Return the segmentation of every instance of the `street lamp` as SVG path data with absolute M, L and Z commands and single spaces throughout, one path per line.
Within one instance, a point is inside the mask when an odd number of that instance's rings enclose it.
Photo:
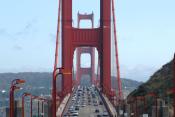
M 22 117 L 26 117 L 25 116 L 24 103 L 24 98 L 27 96 L 31 96 L 29 97 L 33 96 L 29 93 L 23 93 L 22 98 Z
M 134 100 L 133 98 L 129 98 L 128 100 L 127 98 L 127 102 L 130 106 L 130 111 L 129 115 L 132 117 L 133 110 L 133 106 Z
M 39 96 L 33 96 L 31 97 L 31 105 L 30 106 L 31 106 L 31 117 L 32 117 L 33 114 L 33 99 L 39 99 Z M 39 113 L 39 104 L 38 104 L 38 113 Z M 38 102 L 38 103 L 40 103 Z M 39 115 L 38 116 L 39 116 Z
M 44 117 L 44 102 L 49 102 L 47 100 L 43 98 L 40 98 L 38 99 L 42 101 L 42 109 L 41 116 Z
M 135 100 L 136 102 L 136 110 L 135 108 L 136 112 L 136 115 L 137 117 L 140 112 L 140 108 L 138 112 L 138 102 L 136 101 L 140 101 L 138 100 L 143 101 L 143 106 L 144 104 L 143 109 L 144 107 L 143 111 L 144 110 L 142 114 L 145 112 L 146 112 L 146 108 L 145 104 L 146 106 L 145 97 L 143 96 L 137 96 Z
M 55 70 L 54 68 L 53 75 L 52 90 L 52 116 L 55 117 L 56 117 L 56 79 L 58 75 L 62 74 L 62 72 L 63 68 L 56 68 Z M 58 72 L 58 70 L 59 70 L 59 71 Z
M 32 108 L 33 99 L 37 99 L 38 103 L 38 109 L 37 107 L 38 111 L 37 109 L 38 113 L 38 117 L 39 117 L 40 113 L 39 114 L 40 107 L 40 103 L 38 102 L 42 101 L 42 113 L 44 113 L 44 106 L 43 108 L 44 104 L 43 102 L 47 102 L 45 101 L 47 100 L 38 96 L 32 96 L 31 101 L 31 117 L 32 117 L 33 113 Z M 43 115 L 42 114 L 42 116 L 43 116 Z
M 155 115 L 155 117 L 157 117 L 158 113 L 157 114 L 158 110 L 157 105 L 157 100 L 158 96 L 153 92 L 151 92 L 146 95 L 154 97 L 156 109 L 155 107 L 156 110 Z
M 17 85 L 20 84 L 24 84 L 25 82 L 25 80 L 19 79 L 15 79 L 11 82 L 11 86 Z
M 20 88 L 21 87 L 15 85 L 24 84 L 25 82 L 25 80 L 18 79 L 14 79 L 11 83 L 10 92 L 10 117 L 14 117 L 14 113 L 15 115 L 14 110 L 14 92 L 15 90 L 19 90 Z

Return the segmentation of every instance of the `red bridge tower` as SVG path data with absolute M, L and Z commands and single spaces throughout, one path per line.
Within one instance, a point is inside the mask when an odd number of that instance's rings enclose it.
M 77 66 L 76 74 L 76 78 L 77 84 L 80 84 L 81 79 L 82 75 L 86 74 L 91 76 L 91 83 L 94 84 L 95 82 L 95 49 L 91 47 L 86 47 L 82 48 L 77 48 L 77 63 L 76 68 Z M 83 54 L 85 53 L 88 54 L 86 53 L 90 54 L 91 58 L 91 64 L 90 68 L 82 68 L 80 64 L 81 63 L 81 59 L 80 59 L 82 54 Z M 83 20 L 90 20 L 92 24 L 92 28 L 94 28 L 94 16 L 93 12 L 92 14 L 80 14 L 78 11 L 78 19 L 77 24 L 78 22 L 78 28 L 80 28 L 80 21 Z
M 73 28 L 72 25 L 72 0 L 63 0 L 62 3 L 62 54 L 62 67 L 67 71 L 72 72 L 73 62 L 73 54 L 76 48 L 79 47 L 96 47 L 99 54 L 100 62 L 100 74 L 101 78 L 100 83 L 102 88 L 102 92 L 109 96 L 111 95 L 111 54 L 110 56 L 111 48 L 111 0 L 100 0 L 100 26 L 99 28 L 87 29 L 83 29 Z M 71 93 L 72 91 L 72 75 L 70 74 L 63 74 L 63 94 Z

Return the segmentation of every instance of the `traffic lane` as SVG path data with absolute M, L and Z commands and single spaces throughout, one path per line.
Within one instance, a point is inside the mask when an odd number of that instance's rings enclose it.
M 73 95 L 68 103 L 68 104 L 65 110 L 64 115 L 67 116 L 71 117 L 71 113 L 72 112 L 75 113 L 75 111 L 77 116 L 78 117 L 83 117 L 87 116 L 87 117 L 91 116 L 92 117 L 97 116 L 97 117 L 101 115 L 102 116 L 105 112 L 107 116 L 108 115 L 107 111 L 98 93 L 95 89 L 96 88 L 89 87 L 87 88 L 78 88 L 73 94 Z M 79 108 L 77 109 L 79 110 L 75 110 L 75 107 Z M 99 104 L 100 101 L 103 104 Z M 75 117 L 75 114 L 74 115 L 74 117 Z M 70 109 L 71 111 L 70 113 Z
M 91 106 L 87 106 L 85 107 L 81 109 L 80 108 L 79 115 L 78 117 L 97 117 L 97 115 L 103 115 L 103 113 L 105 109 L 103 106 L 97 106 L 99 107 Z M 98 108 L 99 112 L 95 112 Z

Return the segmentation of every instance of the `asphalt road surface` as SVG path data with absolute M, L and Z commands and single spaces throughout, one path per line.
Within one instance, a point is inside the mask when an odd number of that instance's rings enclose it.
M 99 94 L 94 87 L 95 86 L 79 86 L 73 93 L 72 97 L 70 99 L 64 112 L 63 117 L 109 117 L 109 115 L 99 95 Z

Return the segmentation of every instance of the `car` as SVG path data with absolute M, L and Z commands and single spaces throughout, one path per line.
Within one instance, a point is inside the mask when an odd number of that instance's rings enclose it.
M 78 117 L 79 114 L 77 113 L 72 113 L 71 116 L 76 117 Z
M 69 117 L 69 114 L 65 113 L 67 114 L 62 115 L 65 117 Z
M 103 105 L 103 102 L 101 101 L 98 103 L 101 105 Z
M 84 105 L 83 103 L 82 107 L 86 107 L 85 103 Z
M 107 112 L 103 112 L 103 116 L 109 116 Z
M 100 112 L 98 108 L 97 110 L 96 108 L 95 113 L 99 113 Z
M 73 108 L 69 108 L 68 111 L 70 111 L 70 112 L 74 110 Z
M 94 106 L 98 106 L 98 104 L 96 103 L 94 103 Z
M 75 110 L 79 110 L 79 107 L 75 107 Z
M 102 117 L 102 115 L 97 115 L 97 117 Z

